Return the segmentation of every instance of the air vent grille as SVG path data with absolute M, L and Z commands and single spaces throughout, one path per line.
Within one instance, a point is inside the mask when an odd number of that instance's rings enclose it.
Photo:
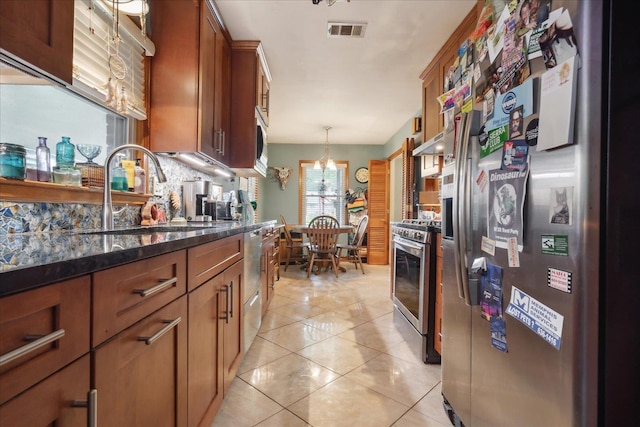
M 349 23 L 345 22 L 328 22 L 328 37 L 353 37 L 360 38 L 364 37 L 365 30 L 367 25 L 366 23 L 357 23 L 353 22 Z

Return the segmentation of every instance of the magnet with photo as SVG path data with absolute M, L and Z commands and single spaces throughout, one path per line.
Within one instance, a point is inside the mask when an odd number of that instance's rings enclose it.
M 549 214 L 549 222 L 552 224 L 572 225 L 573 187 L 558 187 L 550 189 Z

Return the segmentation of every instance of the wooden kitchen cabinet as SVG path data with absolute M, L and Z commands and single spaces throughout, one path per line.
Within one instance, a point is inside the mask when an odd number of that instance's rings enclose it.
M 478 5 L 469 12 L 463 21 L 456 29 L 431 62 L 425 69 L 420 76 L 423 81 L 422 86 L 422 94 L 423 98 L 422 109 L 422 142 L 427 141 L 444 130 L 444 117 L 440 112 L 440 106 L 436 98 L 444 93 L 444 80 L 449 69 L 454 62 L 457 56 L 457 51 L 460 46 L 474 30 L 476 26 L 478 13 L 485 1 L 479 0 Z
M 189 323 L 188 410 L 189 426 L 209 425 L 215 416 L 242 360 L 243 355 L 242 340 L 242 314 L 241 291 L 244 266 L 243 261 L 239 261 L 189 293 L 189 308 L 188 315 Z
M 265 177 L 266 171 L 256 170 L 256 160 L 266 153 L 266 140 L 261 147 L 257 142 L 258 122 L 263 122 L 266 127 L 268 119 L 268 94 L 270 82 L 270 75 L 260 41 L 232 41 L 231 49 L 233 77 L 231 87 L 231 94 L 233 101 L 231 105 L 231 138 L 229 167 L 241 176 L 248 176 Z
M 187 274 L 186 251 L 184 250 L 142 260 L 94 273 L 93 278 L 93 299 L 92 346 L 96 346 L 147 315 L 186 293 L 187 286 Z
M 156 152 L 200 152 L 226 165 L 229 159 L 230 93 L 231 65 L 229 40 L 225 31 L 223 31 L 213 5 L 209 0 L 186 2 L 168 1 L 155 3 L 153 10 L 153 38 L 157 51 L 151 62 L 150 106 L 150 117 L 149 121 L 151 149 Z
M 209 425 L 215 416 L 222 402 L 224 394 L 223 385 L 223 358 L 221 354 L 224 318 L 227 298 L 227 293 L 223 291 L 224 279 L 222 274 L 212 278 L 189 294 L 188 299 L 189 304 L 188 309 L 189 336 L 188 343 L 189 348 L 188 373 L 188 426 Z
M 74 14 L 74 1 L 70 0 L 11 1 L 2 0 L 0 4 L 0 47 L 8 52 L 70 85 L 72 81 Z
M 0 403 L 5 402 L 57 371 L 89 351 L 90 297 L 90 276 L 84 276 L 78 278 L 6 297 L 0 299 L 0 352 L 4 357 L 41 337 L 43 341 L 51 337 L 51 341 L 3 364 L 0 368 Z M 84 387 L 84 393 L 88 392 L 88 387 Z
M 0 406 L 0 426 L 59 427 L 87 427 L 87 408 L 80 405 L 74 405 L 74 402 L 86 402 L 90 384 L 90 356 L 87 354 L 78 360 L 47 378 L 10 401 Z M 33 409 L 37 404 L 37 410 Z
M 107 426 L 132 426 L 176 427 L 187 426 L 187 297 L 183 296 L 134 324 L 94 350 L 94 363 L 93 384 L 98 393 L 98 406 L 97 413 L 98 425 Z
M 238 234 L 188 249 L 188 260 L 189 264 L 188 279 L 188 290 L 191 291 L 213 277 L 243 258 L 244 243 L 243 234 Z
M 262 245 L 261 268 L 261 277 L 262 313 L 264 317 L 270 303 L 275 295 L 275 282 L 277 277 L 279 280 L 280 256 L 280 227 L 265 227 L 263 230 Z

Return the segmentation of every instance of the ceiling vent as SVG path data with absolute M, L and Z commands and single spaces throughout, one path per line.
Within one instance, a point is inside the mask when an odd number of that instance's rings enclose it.
M 365 30 L 367 25 L 366 23 L 359 23 L 353 22 L 349 23 L 345 22 L 328 22 L 328 33 L 327 33 L 329 37 L 350 37 L 360 38 L 364 37 Z

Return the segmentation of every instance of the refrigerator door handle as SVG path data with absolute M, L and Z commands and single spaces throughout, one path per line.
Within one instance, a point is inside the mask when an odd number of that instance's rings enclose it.
M 460 196 L 460 210 L 462 214 L 459 225 L 459 243 L 460 273 L 461 281 L 460 286 L 462 291 L 460 297 L 464 299 L 466 305 L 471 305 L 469 290 L 469 280 L 467 264 L 467 250 L 468 222 L 470 211 L 469 207 L 470 187 L 470 131 L 473 111 L 466 114 L 460 146 L 461 147 L 460 166 L 460 188 L 459 192 Z
M 461 176 L 463 159 L 462 141 L 456 144 L 454 155 L 455 157 L 454 184 L 454 196 L 452 205 L 453 211 L 453 221 L 454 259 L 457 289 L 459 298 L 464 298 L 464 295 L 461 252 L 461 230 L 460 226 L 461 204 L 461 194 L 460 189 L 463 177 Z M 463 126 L 465 126 L 466 113 L 463 117 Z

